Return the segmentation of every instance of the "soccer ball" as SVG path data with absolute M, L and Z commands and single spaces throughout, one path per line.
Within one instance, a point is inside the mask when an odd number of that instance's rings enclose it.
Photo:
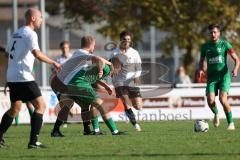
M 194 131 L 197 132 L 207 132 L 209 130 L 209 126 L 207 122 L 204 120 L 197 120 L 196 122 L 195 120 L 194 127 Z

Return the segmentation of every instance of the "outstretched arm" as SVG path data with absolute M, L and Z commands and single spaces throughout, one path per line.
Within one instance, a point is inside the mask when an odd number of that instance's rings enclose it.
M 101 78 L 103 74 L 103 68 L 105 64 L 106 64 L 111 66 L 111 70 L 113 70 L 112 63 L 108 61 L 101 57 L 97 56 L 93 55 L 95 56 L 92 56 L 92 59 L 93 63 L 96 63 L 98 67 L 99 71 L 99 78 Z
M 202 74 L 204 74 L 203 64 L 205 59 L 204 57 L 201 57 L 199 61 L 199 68 L 197 72 L 199 72 L 196 74 L 198 74 L 197 76 L 200 80 L 202 76 Z
M 232 76 L 235 77 L 236 77 L 238 72 L 239 66 L 239 60 L 238 56 L 234 53 L 230 54 L 231 57 L 235 63 L 234 67 L 232 71 Z
M 61 65 L 55 61 L 51 59 L 44 54 L 39 50 L 34 49 L 33 51 L 32 49 L 32 53 L 34 56 L 35 57 L 39 60 L 49 64 L 55 65 L 53 66 L 56 67 L 57 70 L 60 70 L 61 69 Z

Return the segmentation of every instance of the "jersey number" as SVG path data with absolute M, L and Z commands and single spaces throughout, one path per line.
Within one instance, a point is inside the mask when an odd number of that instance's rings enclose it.
M 11 53 L 14 51 L 15 54 L 15 49 L 16 39 L 13 43 L 12 47 L 10 51 L 11 51 Z M 13 55 L 14 54 L 10 54 L 10 59 L 13 59 Z

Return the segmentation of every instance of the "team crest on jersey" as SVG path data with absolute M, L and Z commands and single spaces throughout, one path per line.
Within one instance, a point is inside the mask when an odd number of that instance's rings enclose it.
M 220 52 L 221 52 L 221 48 L 217 48 L 217 51 Z

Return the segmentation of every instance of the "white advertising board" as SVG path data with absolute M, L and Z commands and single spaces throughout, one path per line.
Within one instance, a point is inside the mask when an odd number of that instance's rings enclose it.
M 181 86 L 173 89 L 169 92 L 165 94 L 151 98 L 143 98 L 143 110 L 139 111 L 134 110 L 137 120 L 142 121 L 153 121 L 176 120 L 181 120 L 204 119 L 212 119 L 213 115 L 207 105 L 205 94 L 205 87 L 200 85 L 201 86 L 187 87 Z M 47 106 L 44 116 L 44 123 L 54 123 L 56 119 L 55 107 L 58 103 L 57 99 L 54 93 L 50 88 L 42 88 L 41 90 Z M 232 108 L 233 116 L 235 118 L 240 118 L 240 98 L 239 93 L 240 89 L 240 85 L 233 85 L 230 90 L 228 100 Z M 0 119 L 5 111 L 9 109 L 10 105 L 9 96 L 5 96 L 1 88 L 0 97 Z M 118 104 L 111 114 L 116 121 L 126 121 L 127 119 L 124 113 L 122 104 Z M 25 104 L 23 104 L 19 116 L 19 123 L 29 123 L 30 121 L 29 114 Z M 68 121 L 80 121 L 81 108 L 75 104 L 71 110 L 74 117 L 80 117 Z M 226 118 L 222 107 L 217 96 L 216 101 L 219 111 L 221 118 Z

